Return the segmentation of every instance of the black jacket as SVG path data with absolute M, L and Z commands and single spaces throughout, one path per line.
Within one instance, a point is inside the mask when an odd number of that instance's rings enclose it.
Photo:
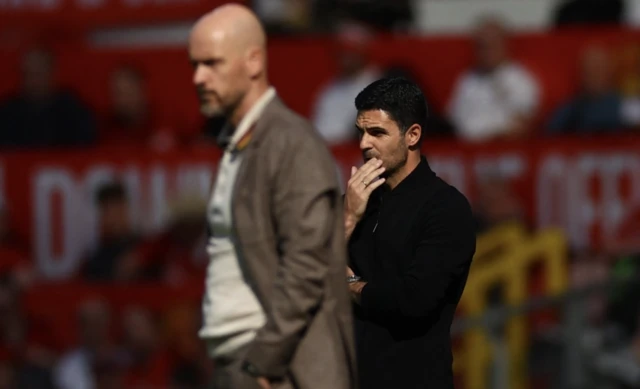
M 360 305 L 355 305 L 356 346 L 358 354 L 361 389 L 436 389 L 453 387 L 452 360 L 450 329 L 455 311 L 465 285 L 475 247 L 475 234 L 471 208 L 465 196 L 435 175 L 424 157 L 418 167 L 392 191 L 382 187 L 377 189 L 370 198 L 365 215 L 354 231 L 349 243 L 350 267 L 367 282 L 362 292 Z

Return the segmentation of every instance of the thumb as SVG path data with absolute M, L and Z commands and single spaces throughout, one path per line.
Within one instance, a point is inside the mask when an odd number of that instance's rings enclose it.
M 351 169 L 351 177 L 353 177 L 353 175 L 357 172 L 357 168 L 354 166 L 352 166 Z

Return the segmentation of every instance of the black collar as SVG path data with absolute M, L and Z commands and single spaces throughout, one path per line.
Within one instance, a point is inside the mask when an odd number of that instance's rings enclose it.
M 425 156 L 421 155 L 420 162 L 408 176 L 406 177 L 392 190 L 385 185 L 378 189 L 380 191 L 380 195 L 396 195 L 411 192 L 424 186 L 429 184 L 437 176 L 431 169 Z

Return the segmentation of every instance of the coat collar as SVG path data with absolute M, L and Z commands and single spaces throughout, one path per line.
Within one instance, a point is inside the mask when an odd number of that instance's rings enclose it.
M 277 117 L 279 111 L 284 108 L 284 105 L 278 96 L 274 96 L 265 107 L 260 117 L 255 124 L 252 132 L 251 141 L 248 142 L 247 149 L 253 149 L 257 147 L 264 138 L 264 137 L 268 132 L 271 123 L 274 117 Z
M 276 93 L 274 87 L 269 87 L 265 93 L 261 96 L 246 114 L 235 129 L 228 121 L 227 123 L 217 138 L 217 142 L 220 147 L 227 151 L 239 151 L 243 149 L 249 144 L 255 130 L 255 126 L 262 116 L 263 112 L 269 104 L 276 97 Z

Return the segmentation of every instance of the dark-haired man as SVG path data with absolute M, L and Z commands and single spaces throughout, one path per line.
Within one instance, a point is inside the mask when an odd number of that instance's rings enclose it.
M 427 113 L 424 97 L 419 87 L 412 82 L 401 78 L 387 78 L 372 83 L 357 96 L 355 103 L 358 112 L 356 126 L 360 133 L 360 147 L 366 163 L 359 169 L 353 168 L 345 197 L 344 212 L 350 259 L 349 286 L 355 303 L 356 335 L 361 389 L 425 389 L 453 388 L 450 328 L 455 310 L 465 285 L 475 246 L 474 226 L 471 209 L 464 195 L 437 177 L 420 151 Z
M 138 242 L 138 238 L 133 232 L 129 218 L 129 202 L 126 189 L 120 182 L 111 182 L 100 186 L 97 191 L 95 197 L 98 214 L 99 228 L 99 238 L 98 245 L 88 258 L 83 270 L 84 275 L 88 280 L 100 281 L 130 280 L 137 277 L 137 267 L 133 252 Z

